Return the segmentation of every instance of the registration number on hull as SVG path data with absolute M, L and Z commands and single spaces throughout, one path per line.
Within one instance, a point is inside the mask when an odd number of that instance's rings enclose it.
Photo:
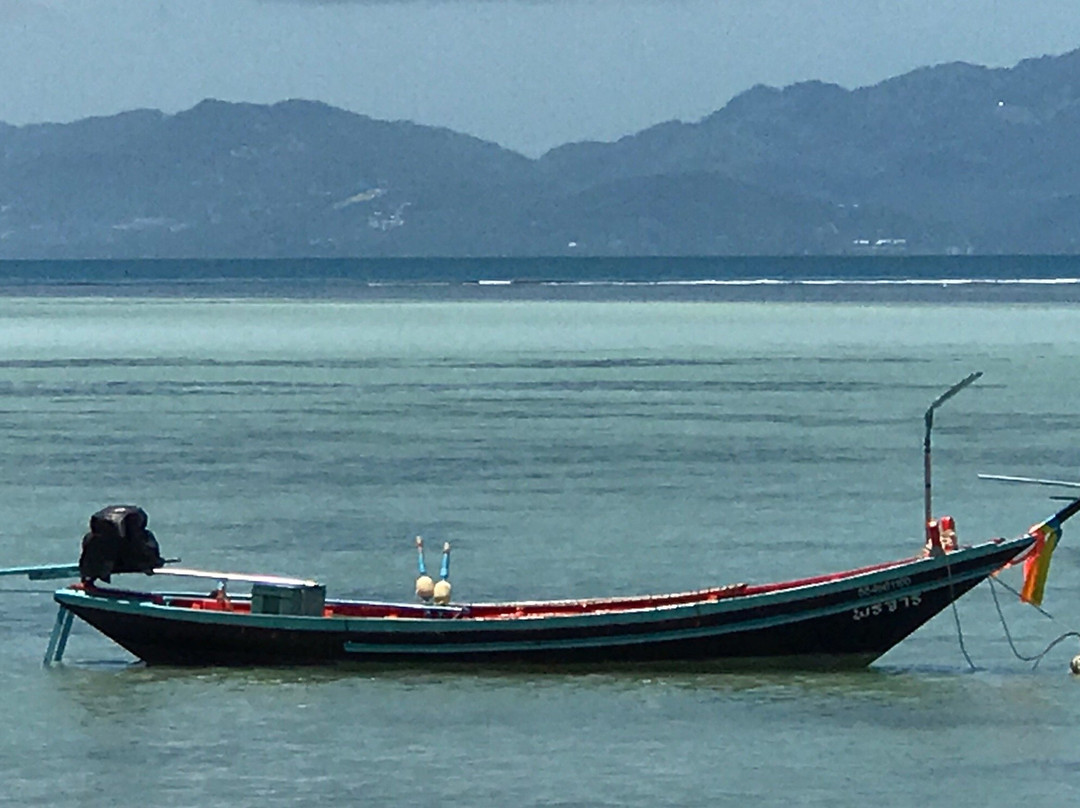
M 915 594 L 872 604 L 865 607 L 857 607 L 852 611 L 853 620 L 857 621 L 881 615 L 887 613 L 894 613 L 898 610 L 918 606 L 922 603 L 920 594 Z

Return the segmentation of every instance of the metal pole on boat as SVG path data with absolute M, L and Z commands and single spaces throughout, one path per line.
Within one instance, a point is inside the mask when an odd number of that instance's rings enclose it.
M 418 556 L 418 574 L 421 576 L 426 576 L 427 572 L 424 558 L 423 541 L 421 536 L 416 536 L 415 540 Z
M 440 578 L 444 580 L 448 579 L 450 563 L 450 553 L 451 547 L 449 542 L 444 542 L 443 553 L 441 561 L 440 574 Z
M 448 579 L 450 562 L 450 553 L 451 547 L 449 542 L 444 543 L 440 572 L 440 580 L 434 585 L 433 596 L 434 602 L 438 605 L 449 605 L 451 597 L 451 585 Z
M 24 575 L 30 580 L 46 580 L 71 577 L 79 574 L 79 564 L 59 564 L 57 565 L 41 565 L 4 568 L 0 569 L 0 576 L 20 576 Z
M 934 411 L 948 400 L 982 376 L 983 372 L 974 372 L 961 381 L 954 385 L 932 402 L 925 414 L 924 461 L 924 532 L 927 539 L 930 537 L 929 524 L 932 519 L 932 485 L 931 462 L 931 433 L 933 425 Z
M 1074 489 L 1080 489 L 1080 482 L 1026 477 L 1010 475 L 1001 475 L 981 473 L 977 475 L 978 479 L 1028 484 L 1034 484 L 1044 486 L 1073 488 Z
M 64 606 L 60 604 L 45 656 L 42 664 L 47 667 L 60 662 L 63 656 L 73 623 L 74 614 Z
M 418 598 L 426 603 L 433 597 L 435 584 L 427 572 L 424 557 L 423 542 L 422 537 L 417 536 L 415 540 L 418 556 L 418 576 L 415 583 L 415 591 Z

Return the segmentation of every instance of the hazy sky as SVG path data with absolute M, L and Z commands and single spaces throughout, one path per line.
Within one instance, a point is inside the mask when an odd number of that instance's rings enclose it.
M 784 85 L 813 77 L 851 87 L 869 84 L 922 65 L 959 60 L 995 66 L 1080 47 L 1080 0 L 0 0 L 0 121 L 16 124 L 68 120 L 146 106 L 174 113 L 208 97 L 239 101 L 271 102 L 288 98 L 316 99 L 375 117 L 451 127 L 532 154 L 571 140 L 612 139 L 669 119 L 696 120 L 723 106 L 734 95 L 757 83 Z

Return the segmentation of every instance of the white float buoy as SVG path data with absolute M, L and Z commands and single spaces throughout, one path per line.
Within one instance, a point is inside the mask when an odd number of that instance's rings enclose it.
M 436 588 L 432 578 L 426 575 L 421 575 L 416 580 L 415 590 L 417 597 L 424 601 L 430 601 L 435 593 Z
M 1076 675 L 1080 675 L 1080 655 L 1073 657 L 1070 663 L 1070 670 L 1072 674 Z
M 451 595 L 451 585 L 448 580 L 443 579 L 434 584 L 433 595 L 434 602 L 439 605 L 446 605 L 450 603 Z

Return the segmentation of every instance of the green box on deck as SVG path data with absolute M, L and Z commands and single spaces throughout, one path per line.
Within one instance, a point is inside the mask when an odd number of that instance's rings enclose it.
M 312 616 L 323 616 L 325 602 L 326 588 L 322 584 L 311 586 L 262 583 L 254 583 L 252 587 L 252 599 L 251 610 L 253 614 L 270 614 Z

